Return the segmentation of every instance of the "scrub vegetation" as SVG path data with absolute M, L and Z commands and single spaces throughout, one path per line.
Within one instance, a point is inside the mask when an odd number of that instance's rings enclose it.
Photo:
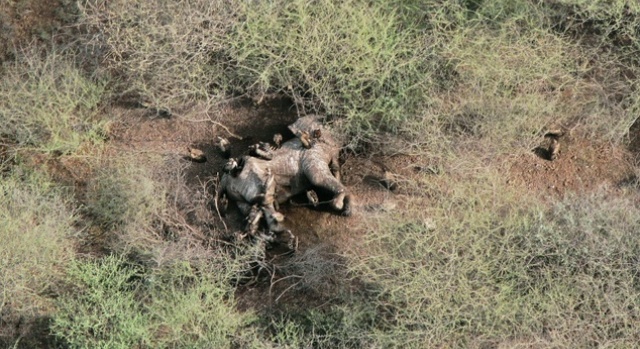
M 369 1 L 81 0 L 30 0 L 9 2 L 0 13 L 0 347 L 21 348 L 634 348 L 640 340 L 640 187 L 638 180 L 640 89 L 640 2 L 629 0 L 547 0 Z M 263 246 L 246 246 L 226 238 L 228 229 L 213 202 L 214 173 L 194 181 L 188 162 L 163 149 L 174 140 L 153 139 L 163 151 L 151 153 L 126 143 L 126 129 L 117 129 L 127 111 L 136 111 L 140 125 L 169 121 L 193 125 L 196 131 L 221 125 L 234 132 L 233 104 L 240 101 L 260 110 L 273 99 L 286 100 L 297 115 L 320 113 L 330 116 L 348 151 L 366 159 L 399 154 L 429 160 L 430 165 L 398 179 L 402 208 L 367 211 L 342 234 L 357 236 L 357 242 L 306 247 L 276 264 L 266 260 Z M 571 149 L 551 164 L 559 168 L 562 161 L 595 167 L 590 174 L 619 169 L 618 183 L 601 183 L 576 171 L 574 183 L 593 183 L 584 191 L 569 182 L 558 196 L 556 186 L 535 183 L 541 194 L 513 184 L 519 158 L 531 157 L 550 128 L 562 128 Z

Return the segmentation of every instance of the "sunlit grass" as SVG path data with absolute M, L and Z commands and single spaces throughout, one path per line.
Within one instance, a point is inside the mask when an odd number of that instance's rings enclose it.
M 53 320 L 52 330 L 71 348 L 129 348 L 133 347 L 152 348 L 176 348 L 203 347 L 230 348 L 235 341 L 240 341 L 243 335 L 237 331 L 252 318 L 249 314 L 240 314 L 233 307 L 232 286 L 225 282 L 232 274 L 232 269 L 224 270 L 224 264 L 233 262 L 224 260 L 210 261 L 217 267 L 203 265 L 198 268 L 187 263 L 180 263 L 153 271 L 129 263 L 122 258 L 109 256 L 97 261 L 74 261 L 68 270 L 69 287 L 56 302 L 59 308 Z
M 55 151 L 64 153 L 76 150 L 83 141 L 102 139 L 102 122 L 95 118 L 96 107 L 103 97 L 104 86 L 85 77 L 73 62 L 73 58 L 61 51 L 54 49 L 48 52 L 35 50 L 24 51 L 16 62 L 6 63 L 4 67 L 6 71 L 0 83 L 0 99 L 4 101 L 0 105 L 0 135 L 23 146 L 51 152 Z
M 638 344 L 640 297 L 638 258 L 640 251 L 637 188 L 573 194 L 549 203 L 510 188 L 491 159 L 508 154 L 530 152 L 547 126 L 564 126 L 576 137 L 624 146 L 640 109 L 638 50 L 639 3 L 625 0 L 489 1 L 294 1 L 245 2 L 196 0 L 187 2 L 89 0 L 81 3 L 77 41 L 62 49 L 17 50 L 16 60 L 3 63 L 0 89 L 0 142 L 25 157 L 35 150 L 44 161 L 106 139 L 105 119 L 98 106 L 145 107 L 179 118 L 197 102 L 211 109 L 218 103 L 242 97 L 259 104 L 272 93 L 291 98 L 300 114 L 321 113 L 330 115 L 351 149 L 428 157 L 439 170 L 403 184 L 402 210 L 370 214 L 357 229 L 366 231 L 361 246 L 335 259 L 328 259 L 314 246 L 288 259 L 277 271 L 295 280 L 287 290 L 328 300 L 321 307 L 306 309 L 280 307 L 264 314 L 240 313 L 235 307 L 235 285 L 251 276 L 248 270 L 266 260 L 263 246 L 231 247 L 215 229 L 211 192 L 187 185 L 180 161 L 137 152 L 85 153 L 86 178 L 77 178 L 78 188 L 67 190 L 12 160 L 2 165 L 0 188 L 0 312 L 4 323 L 43 315 L 52 316 L 55 338 L 71 348 L 187 348 L 191 347 L 340 348 L 634 347 Z M 74 257 L 73 245 L 93 256 Z
M 378 324 L 384 332 L 371 335 L 383 347 L 429 347 L 443 345 L 458 347 L 481 347 L 488 344 L 496 345 L 515 339 L 530 343 L 539 343 L 544 347 L 579 347 L 617 345 L 632 347 L 638 330 L 634 320 L 639 314 L 640 290 L 637 283 L 636 256 L 640 247 L 640 242 L 635 233 L 639 227 L 638 206 L 629 198 L 615 198 L 603 193 L 568 198 L 556 204 L 547 206 L 525 201 L 503 187 L 499 196 L 492 193 L 496 185 L 479 180 L 472 183 L 458 183 L 448 195 L 439 199 L 426 215 L 420 206 L 409 205 L 411 219 L 400 219 L 386 215 L 370 225 L 365 255 L 356 257 L 355 269 L 363 279 L 370 282 L 377 296 L 372 307 L 384 307 L 389 316 L 381 318 Z
M 77 215 L 63 191 L 59 190 L 49 179 L 23 168 L 14 168 L 14 174 L 0 179 L 0 246 L 0 310 L 4 324 L 16 325 L 19 321 L 28 320 L 49 315 L 53 309 L 50 295 L 55 293 L 58 288 L 59 277 L 63 274 L 65 266 L 73 255 L 73 236 L 78 232 L 75 226 Z

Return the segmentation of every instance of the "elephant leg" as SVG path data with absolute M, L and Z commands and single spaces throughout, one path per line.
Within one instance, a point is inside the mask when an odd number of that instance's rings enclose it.
M 250 209 L 250 213 L 248 215 L 246 219 L 247 223 L 245 230 L 249 235 L 254 236 L 258 230 L 260 225 L 260 222 L 263 216 L 263 212 L 257 205 L 253 205 Z
M 347 193 L 348 194 L 345 194 L 343 202 L 343 208 L 342 215 L 347 216 L 351 216 L 352 212 L 351 207 L 352 209 L 352 198 L 351 194 Z
M 236 204 L 244 217 L 248 216 L 251 212 L 252 205 L 249 204 L 245 202 L 237 201 Z
M 305 170 L 305 174 L 311 183 L 313 185 L 329 191 L 334 195 L 332 202 L 334 209 L 341 211 L 346 214 L 350 214 L 350 200 L 346 200 L 347 206 L 345 208 L 345 197 L 347 196 L 346 189 L 342 183 L 334 176 L 327 165 L 327 164 L 319 162 L 306 166 Z
M 274 205 L 266 205 L 261 208 L 268 226 L 269 232 L 279 233 L 284 231 L 285 229 L 282 223 L 284 220 L 284 215 L 281 213 L 276 211 Z
M 269 235 L 272 240 L 271 241 L 275 239 L 275 233 L 279 236 L 278 240 L 282 241 L 283 236 L 286 239 L 288 248 L 292 251 L 295 251 L 297 248 L 297 240 L 293 233 L 282 224 L 284 220 L 284 215 L 275 209 L 274 205 L 269 205 L 261 207 L 263 212 L 269 228 Z
M 329 167 L 334 177 L 339 181 L 341 181 L 340 167 L 339 162 L 338 156 L 336 155 L 337 156 L 333 156 L 329 164 Z

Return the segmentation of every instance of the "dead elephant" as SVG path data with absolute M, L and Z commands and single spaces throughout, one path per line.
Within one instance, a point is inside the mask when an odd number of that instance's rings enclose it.
M 231 159 L 221 179 L 219 193 L 234 201 L 245 216 L 259 217 L 252 220 L 266 219 L 269 232 L 281 233 L 285 229 L 281 224 L 283 217 L 276 209 L 277 205 L 285 202 L 294 196 L 314 188 L 319 188 L 332 194 L 331 207 L 345 215 L 351 215 L 352 200 L 345 187 L 340 180 L 340 169 L 338 159 L 340 146 L 321 123 L 322 117 L 313 115 L 300 118 L 288 127 L 297 137 L 283 143 L 277 148 L 270 149 L 267 157 L 245 156 L 236 163 Z M 262 213 L 256 215 L 256 208 L 260 209 Z

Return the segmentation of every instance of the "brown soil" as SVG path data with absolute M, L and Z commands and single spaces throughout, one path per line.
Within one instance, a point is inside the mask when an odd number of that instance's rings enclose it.
M 232 142 L 232 157 L 237 157 L 245 153 L 248 146 L 259 141 L 271 141 L 274 133 L 282 133 L 286 139 L 293 137 L 286 127 L 298 117 L 295 109 L 287 100 L 273 99 L 256 108 L 251 102 L 237 103 L 220 107 L 214 114 L 195 108 L 183 115 L 159 117 L 155 112 L 143 108 L 115 107 L 109 112 L 114 118 L 109 146 L 101 151 L 109 153 L 128 153 L 141 163 L 149 156 L 160 155 L 166 158 L 165 167 L 185 167 L 184 179 L 194 196 L 207 187 L 211 196 L 214 192 L 213 181 L 219 174 L 226 160 L 217 148 L 215 142 L 216 136 L 224 136 Z M 343 217 L 324 206 L 312 208 L 304 195 L 292 199 L 290 203 L 281 206 L 286 225 L 296 235 L 298 249 L 295 255 L 300 257 L 309 251 L 320 251 L 313 257 L 333 263 L 335 268 L 341 268 L 339 254 L 357 245 L 364 233 L 363 220 L 379 211 L 402 210 L 405 194 L 401 181 L 410 180 L 425 170 L 417 165 L 426 161 L 418 156 L 401 155 L 391 156 L 345 153 L 341 157 L 343 181 L 355 198 L 352 217 Z M 622 148 L 607 144 L 594 144 L 585 139 L 568 137 L 561 138 L 561 152 L 557 160 L 549 161 L 543 144 L 532 152 L 511 157 L 507 160 L 505 180 L 507 185 L 515 186 L 524 193 L 555 200 L 571 192 L 585 192 L 607 185 L 614 190 L 633 174 L 629 153 Z M 297 281 L 286 270 L 292 258 L 282 244 L 269 251 L 267 258 L 271 266 L 270 272 L 259 275 L 262 281 L 238 288 L 240 308 L 264 309 L 274 306 L 277 301 L 288 306 L 318 306 L 327 302 L 327 294 L 319 290 L 299 289 L 293 286 Z M 60 180 L 73 178 L 70 184 L 81 190 L 90 174 L 76 159 L 62 156 L 48 162 L 50 168 Z M 243 229 L 243 219 L 237 210 L 231 209 L 222 222 L 217 214 L 210 214 L 215 222 L 191 222 L 197 225 L 207 225 L 222 233 L 217 238 L 230 239 L 235 232 Z M 207 158 L 203 163 L 190 161 L 187 150 L 189 146 L 201 149 Z M 223 125 L 215 120 L 234 120 Z M 393 181 L 383 181 L 386 169 L 388 178 Z M 496 160 L 492 166 L 500 166 Z
M 116 121 L 112 128 L 112 134 L 109 144 L 118 152 L 135 153 L 140 160 L 151 154 L 162 155 L 168 159 L 167 166 L 183 166 L 186 162 L 185 181 L 194 192 L 203 189 L 203 183 L 209 183 L 209 192 L 213 195 L 213 180 L 221 171 L 226 160 L 215 144 L 216 135 L 228 138 L 232 144 L 232 158 L 245 154 L 248 146 L 259 141 L 271 141 L 274 133 L 282 133 L 285 140 L 293 136 L 286 127 L 297 118 L 297 112 L 287 100 L 273 99 L 258 108 L 248 102 L 221 107 L 215 115 L 208 116 L 203 112 L 193 111 L 186 115 L 161 118 L 147 109 L 117 107 L 110 111 Z M 298 249 L 295 255 L 303 255 L 308 249 L 319 249 L 318 258 L 330 260 L 335 265 L 340 259 L 336 253 L 344 252 L 348 247 L 357 243 L 363 231 L 358 228 L 362 219 L 372 212 L 379 210 L 398 209 L 397 193 L 389 189 L 389 183 L 382 181 L 385 167 L 398 169 L 398 174 L 413 174 L 409 165 L 414 160 L 407 156 L 383 157 L 368 157 L 345 152 L 342 157 L 342 169 L 343 181 L 355 198 L 352 217 L 343 217 L 324 205 L 314 208 L 309 205 L 305 196 L 296 197 L 279 209 L 286 215 L 285 224 L 296 235 Z M 323 297 L 313 296 L 306 289 L 304 298 L 295 292 L 290 292 L 291 296 L 282 293 L 296 280 L 272 283 L 288 275 L 281 271 L 291 258 L 282 244 L 269 251 L 266 258 L 272 262 L 275 273 L 261 275 L 265 280 L 239 289 L 240 308 L 258 308 L 272 305 L 278 295 L 280 303 L 290 304 L 300 298 L 305 305 L 327 302 Z M 243 228 L 243 218 L 234 207 L 226 215 L 224 225 L 214 213 L 216 228 L 222 231 L 227 228 L 227 238 Z M 190 161 L 187 149 L 190 145 L 204 151 L 207 160 L 201 163 Z M 223 125 L 216 122 L 218 115 L 225 115 L 221 120 L 234 120 Z M 272 296 L 265 298 L 265 292 Z
M 389 156 L 346 153 L 341 156 L 343 181 L 355 198 L 354 213 L 351 217 L 340 216 L 326 207 L 311 208 L 304 196 L 294 198 L 290 203 L 280 206 L 286 217 L 285 224 L 298 238 L 298 250 L 292 255 L 280 246 L 268 251 L 266 259 L 268 267 L 260 272 L 253 281 L 239 287 L 236 294 L 239 308 L 257 311 L 269 311 L 320 308 L 335 303 L 333 293 L 344 287 L 354 288 L 358 285 L 344 283 L 346 270 L 340 254 L 357 246 L 366 232 L 363 221 L 381 211 L 401 211 L 407 194 L 402 181 L 411 181 L 431 169 L 420 164 L 429 163 L 429 159 L 406 155 Z M 221 106 L 214 113 L 195 107 L 183 115 L 161 117 L 148 109 L 125 106 L 114 107 L 106 112 L 114 117 L 107 148 L 95 149 L 90 146 L 79 152 L 100 153 L 102 158 L 117 154 L 127 154 L 142 163 L 151 156 L 163 156 L 165 170 L 184 168 L 184 181 L 194 197 L 205 188 L 211 196 L 214 191 L 213 180 L 221 171 L 226 160 L 214 144 L 216 136 L 226 136 L 232 143 L 232 157 L 245 153 L 248 145 L 261 141 L 270 141 L 274 133 L 282 133 L 286 139 L 292 136 L 286 127 L 298 117 L 296 111 L 287 100 L 273 99 L 258 107 L 248 102 Z M 633 175 L 630 152 L 614 145 L 591 142 L 579 137 L 561 138 L 561 152 L 557 160 L 549 161 L 543 144 L 530 153 L 515 155 L 502 164 L 497 159 L 489 165 L 505 168 L 505 183 L 522 191 L 523 195 L 533 195 L 549 200 L 556 200 L 569 193 L 581 193 L 607 186 L 614 191 Z M 35 156 L 33 161 L 47 167 L 57 180 L 76 188 L 77 195 L 81 196 L 95 164 L 86 163 L 78 154 L 71 156 Z M 221 233 L 211 239 L 228 239 L 243 228 L 243 219 L 237 210 L 232 209 L 222 222 L 213 211 L 207 216 L 212 222 L 189 218 L 195 226 L 206 226 Z M 295 263 L 325 266 L 326 270 L 319 275 L 303 276 Z M 201 163 L 191 161 L 186 150 L 190 146 L 204 150 L 206 161 Z M 1 161 L 8 161 L 7 149 L 4 145 L 0 149 Z M 385 169 L 392 180 L 385 182 Z M 210 204 L 205 210 L 215 210 Z M 227 120 L 224 125 L 216 120 Z
M 631 154 L 626 148 L 605 143 L 595 143 L 583 138 L 574 138 L 566 136 L 560 139 L 561 150 L 557 159 L 550 161 L 546 142 L 542 140 L 540 146 L 531 152 L 514 157 L 509 161 L 506 182 L 511 185 L 517 186 L 527 193 L 552 200 L 560 198 L 569 193 L 582 193 L 601 188 L 609 188 L 609 190 L 618 190 L 633 174 L 633 168 L 631 164 Z
M 0 9 L 0 64 L 4 60 L 10 59 L 15 48 L 19 49 L 23 47 L 32 45 L 35 42 L 51 45 L 51 37 L 53 33 L 71 32 L 71 25 L 77 12 L 75 2 L 56 0 L 24 0 L 22 1 L 4 1 Z

